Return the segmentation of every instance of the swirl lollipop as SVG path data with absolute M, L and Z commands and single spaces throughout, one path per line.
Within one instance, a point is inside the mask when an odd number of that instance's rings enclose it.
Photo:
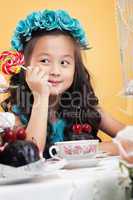
M 0 71 L 5 74 L 7 75 L 11 75 L 18 74 L 21 70 L 22 69 L 26 71 L 28 70 L 32 70 L 31 66 L 26 66 L 28 67 L 23 66 L 24 64 L 24 56 L 22 52 L 21 51 L 11 50 L 6 50 L 8 51 L 4 51 L 0 53 Z M 7 84 L 3 81 L 3 77 L 0 76 L 0 93 L 4 93 L 8 92 L 9 88 L 15 88 L 19 86 L 17 85 L 5 85 Z M 52 85 L 47 81 L 47 83 L 50 87 Z
M 11 75 L 19 73 L 21 70 L 21 68 L 24 68 L 25 69 L 24 65 L 23 67 L 24 63 L 24 56 L 22 52 L 14 50 L 7 50 L 9 51 L 4 51 L 0 53 L 0 69 L 4 74 Z

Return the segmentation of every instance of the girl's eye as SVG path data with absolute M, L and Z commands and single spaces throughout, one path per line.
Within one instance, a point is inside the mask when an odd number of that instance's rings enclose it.
M 48 64 L 49 62 L 49 60 L 47 59 L 42 59 L 41 62 L 45 64 Z
M 61 63 L 61 65 L 66 66 L 67 66 L 71 63 L 65 60 L 62 60 Z

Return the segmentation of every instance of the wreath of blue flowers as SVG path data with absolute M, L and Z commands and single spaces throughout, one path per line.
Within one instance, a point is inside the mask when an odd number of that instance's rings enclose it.
M 16 27 L 16 29 L 12 38 L 11 43 L 12 48 L 17 50 L 18 51 L 22 51 L 23 49 L 23 43 L 24 41 L 27 42 L 31 39 L 32 35 L 32 32 L 38 30 L 44 30 L 48 31 L 56 29 L 67 31 L 69 31 L 72 36 L 79 42 L 80 46 L 86 49 L 88 48 L 88 44 L 86 36 L 82 26 L 80 22 L 76 19 L 71 17 L 66 11 L 62 10 L 47 10 L 48 9 L 45 10 L 34 12 L 27 16 L 26 19 L 22 20 L 20 20 Z

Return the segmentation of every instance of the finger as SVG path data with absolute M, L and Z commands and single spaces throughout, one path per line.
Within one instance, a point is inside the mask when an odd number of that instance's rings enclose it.
M 33 67 L 34 66 L 27 66 L 27 71 L 32 71 Z
M 41 79 L 41 82 L 47 84 L 50 88 L 52 85 L 52 84 L 48 82 L 49 75 L 48 74 L 44 74 Z
M 34 75 L 37 75 L 38 74 L 40 70 L 39 67 L 35 67 L 31 69 L 33 70 L 30 72 Z
M 42 70 L 40 70 L 37 75 L 38 75 L 39 78 L 40 76 L 41 80 L 46 74 L 47 73 Z
M 36 67 L 32 68 L 29 72 L 28 70 L 26 78 L 29 80 L 34 79 L 32 80 L 38 79 L 38 75 L 39 69 L 38 67 Z
M 31 76 L 33 69 L 34 69 L 33 66 L 28 66 L 26 72 L 26 78 L 30 76 Z
M 49 77 L 49 76 L 46 72 L 42 77 L 42 79 L 48 81 Z

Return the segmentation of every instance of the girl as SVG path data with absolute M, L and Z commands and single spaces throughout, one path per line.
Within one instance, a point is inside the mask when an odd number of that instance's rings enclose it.
M 97 133 L 99 129 L 103 131 L 112 137 L 116 136 L 117 132 L 125 127 L 125 126 L 102 111 L 102 110 L 98 105 L 98 99 L 96 96 L 91 84 L 90 76 L 84 65 L 81 54 L 81 50 L 85 50 L 89 49 L 84 30 L 78 20 L 70 16 L 66 11 L 60 10 L 53 11 L 51 10 L 42 10 L 44 11 L 35 12 L 19 22 L 16 28 L 12 41 L 12 49 L 24 52 L 25 64 L 27 67 L 26 73 L 23 69 L 19 74 L 12 76 L 10 84 L 19 87 L 16 89 L 11 89 L 10 96 L 6 101 L 7 103 L 5 109 L 16 114 L 16 126 L 21 125 L 26 125 L 27 139 L 36 141 L 41 152 L 44 152 L 44 157 L 49 157 L 48 150 L 50 145 L 58 141 L 81 139 L 98 139 Z M 101 143 L 101 149 L 115 153 L 116 153 L 116 147 L 111 143 Z

